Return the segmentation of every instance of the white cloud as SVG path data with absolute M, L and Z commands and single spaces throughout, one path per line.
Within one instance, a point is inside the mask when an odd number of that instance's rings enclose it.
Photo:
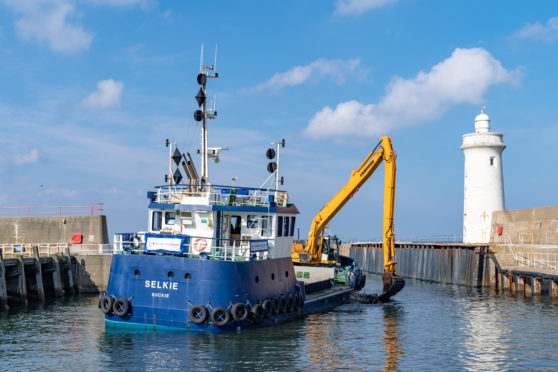
M 341 15 L 346 15 L 353 14 L 357 15 L 395 2 L 398 0 L 337 0 L 335 13 Z
M 39 196 L 48 195 L 55 195 L 59 197 L 70 198 L 71 198 L 77 195 L 77 191 L 72 189 L 60 188 L 45 188 L 44 191 L 37 192 Z
M 305 134 L 311 137 L 344 136 L 374 136 L 384 134 L 395 128 L 436 120 L 453 105 L 463 103 L 481 104 L 484 94 L 490 86 L 506 83 L 517 84 L 520 76 L 517 71 L 506 70 L 489 52 L 481 48 L 461 49 L 457 48 L 450 57 L 434 66 L 429 72 L 421 72 L 413 79 L 396 78 L 388 85 L 386 95 L 376 104 L 365 104 L 355 101 L 342 102 L 334 109 L 327 107 L 316 113 L 305 130 Z
M 301 66 L 296 66 L 285 72 L 277 73 L 272 76 L 269 80 L 254 87 L 243 90 L 247 92 L 261 91 L 269 89 L 278 89 L 303 84 L 311 78 L 317 80 L 323 77 L 329 77 L 334 80 L 339 84 L 344 83 L 347 76 L 352 75 L 357 77 L 361 77 L 367 75 L 367 70 L 360 67 L 360 58 L 343 61 L 339 59 L 328 60 L 326 59 L 319 59 L 307 65 Z
M 125 194 L 123 191 L 116 187 L 112 187 L 108 189 L 101 192 L 101 194 L 108 195 L 123 195 Z
M 92 35 L 84 30 L 78 23 L 70 23 L 69 18 L 76 16 L 75 6 L 66 0 L 0 0 L 20 16 L 15 25 L 16 32 L 23 39 L 27 41 L 31 40 L 35 40 L 40 43 L 45 43 L 53 50 L 59 52 L 74 52 L 88 49 L 93 39 Z
M 152 8 L 157 6 L 158 2 L 155 0 L 87 0 L 87 2 L 98 5 L 104 5 L 116 7 L 133 6 L 139 5 L 144 8 Z
M 82 107 L 93 109 L 101 109 L 118 106 L 120 105 L 121 98 L 123 90 L 123 83 L 110 79 L 104 80 L 97 83 L 97 90 L 84 99 L 81 103 Z
M 546 26 L 538 22 L 532 24 L 528 23 L 524 25 L 521 29 L 512 34 L 512 38 L 523 39 L 530 39 L 541 40 L 547 42 L 552 42 L 558 38 L 558 17 L 552 17 L 547 21 Z
M 38 161 L 39 154 L 37 149 L 33 149 L 28 153 L 24 154 L 20 154 L 13 157 L 13 163 L 16 165 L 22 165 L 34 163 Z
M 10 167 L 36 163 L 39 158 L 39 151 L 35 148 L 29 149 L 29 146 L 15 141 L 0 141 L 0 171 Z

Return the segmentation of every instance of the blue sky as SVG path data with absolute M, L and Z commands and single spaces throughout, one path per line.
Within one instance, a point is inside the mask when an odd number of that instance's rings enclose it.
M 506 208 L 511 209 L 556 205 L 558 118 L 557 92 L 558 4 L 553 1 L 497 1 L 335 0 L 210 2 L 135 0 L 0 0 L 0 206 L 105 204 L 110 233 L 146 229 L 146 191 L 162 182 L 168 166 L 165 137 L 178 143 L 180 149 L 195 153 L 199 147 L 200 127 L 193 119 L 201 43 L 205 45 L 206 62 L 212 61 L 214 48 L 218 44 L 217 69 L 221 78 L 209 82 L 209 93 L 217 96 L 218 119 L 210 122 L 210 146 L 229 146 L 218 164 L 210 164 L 210 181 L 227 185 L 234 176 L 242 186 L 258 186 L 267 178 L 265 154 L 269 142 L 286 138 L 287 146 L 281 154 L 281 172 L 291 197 L 301 212 L 298 223 L 304 236 L 313 216 L 345 182 L 383 134 L 391 136 L 398 155 L 395 230 L 398 239 L 461 234 L 463 205 L 463 154 L 459 149 L 463 134 L 473 131 L 473 121 L 483 104 L 492 120 L 492 130 L 503 132 L 507 147 L 503 156 Z M 369 240 L 381 236 L 383 169 L 378 171 L 331 223 L 331 231 L 345 240 Z

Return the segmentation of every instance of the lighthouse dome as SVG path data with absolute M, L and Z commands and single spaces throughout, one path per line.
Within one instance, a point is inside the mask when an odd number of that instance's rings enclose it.
M 475 121 L 475 132 L 478 133 L 489 132 L 490 130 L 490 119 L 488 115 L 484 113 L 484 107 L 483 107 L 480 114 L 476 116 Z

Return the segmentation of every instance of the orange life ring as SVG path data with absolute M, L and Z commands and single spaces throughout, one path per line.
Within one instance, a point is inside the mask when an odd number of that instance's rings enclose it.
M 194 250 L 197 252 L 201 252 L 205 250 L 207 246 L 207 240 L 203 238 L 195 238 L 192 245 Z

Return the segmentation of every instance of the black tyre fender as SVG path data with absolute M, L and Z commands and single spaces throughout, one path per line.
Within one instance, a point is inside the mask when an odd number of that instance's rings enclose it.
M 101 291 L 99 296 L 98 303 L 98 308 L 101 308 L 101 302 L 102 298 L 106 295 L 106 291 Z
M 257 304 L 253 306 L 252 307 L 250 314 L 251 319 L 255 322 L 258 323 L 264 318 L 264 310 L 262 305 L 261 304 Z
M 281 302 L 279 297 L 273 297 L 271 301 L 272 301 L 272 306 L 273 314 L 280 314 L 281 308 Z
M 360 273 L 357 273 L 356 276 L 355 285 L 355 289 L 358 290 L 364 288 L 366 280 L 366 276 Z
M 211 320 L 213 324 L 219 327 L 220 327 L 224 326 L 230 322 L 231 316 L 231 315 L 227 309 L 223 307 L 217 307 L 215 308 L 214 308 L 211 314 Z
M 115 300 L 112 307 L 115 314 L 121 317 L 127 315 L 130 310 L 130 302 L 125 298 L 117 298 L 119 299 Z
M 287 296 L 281 296 L 280 299 L 280 307 L 281 313 L 288 313 L 288 301 Z
M 104 314 L 109 314 L 111 313 L 113 309 L 113 305 L 115 301 L 114 297 L 113 297 L 106 294 L 101 298 L 100 303 L 100 305 L 101 309 Z
M 205 323 L 209 317 L 209 313 L 206 307 L 202 305 L 195 305 L 190 309 L 189 313 L 189 317 L 192 322 L 199 325 Z
M 361 278 L 361 289 L 365 287 L 366 281 L 366 275 L 362 274 L 360 275 L 362 275 Z
M 288 311 L 291 312 L 295 311 L 296 309 L 295 297 L 291 294 L 289 294 L 285 297 L 287 298 Z
M 239 323 L 244 321 L 248 318 L 249 312 L 247 305 L 239 302 L 239 303 L 234 304 L 231 309 L 231 314 L 234 320 Z
M 271 300 L 269 299 L 267 299 L 263 301 L 262 306 L 263 310 L 263 314 L 265 318 L 268 318 L 273 315 L 273 305 Z
M 296 298 L 295 296 L 295 301 L 297 310 L 299 310 L 303 308 L 304 304 L 304 299 L 301 293 L 297 293 Z

